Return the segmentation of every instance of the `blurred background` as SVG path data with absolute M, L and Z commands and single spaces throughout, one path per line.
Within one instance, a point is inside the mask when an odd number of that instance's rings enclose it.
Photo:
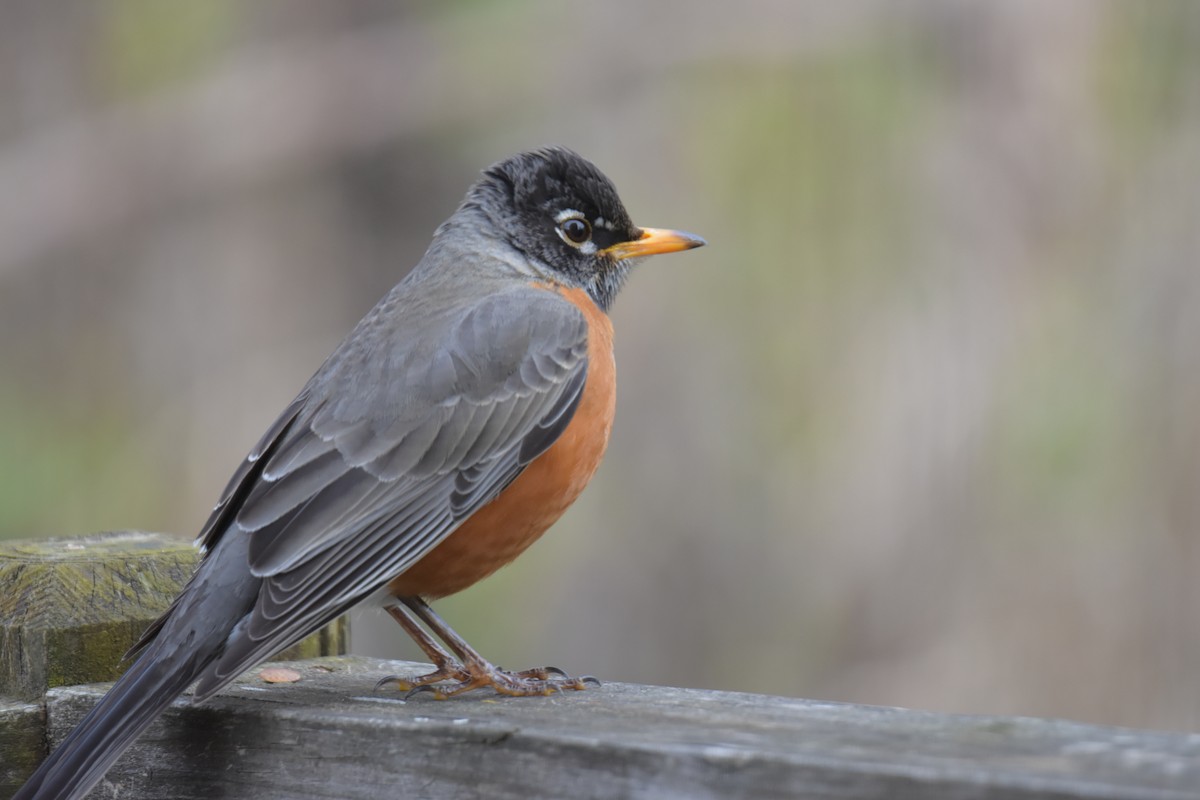
M 139 527 L 193 537 L 236 464 L 342 336 L 413 263 L 482 167 L 521 149 L 557 142 L 584 152 L 615 180 L 636 222 L 700 232 L 710 247 L 645 263 L 614 308 L 620 382 L 617 424 L 607 460 L 589 491 L 552 533 L 509 569 L 439 606 L 455 627 L 495 662 L 519 668 L 546 663 L 607 678 L 967 712 L 1015 713 L 1174 729 L 1200 728 L 1200 3 L 1072 0 L 691 3 L 381 0 L 167 3 L 150 0 L 15 1 L 0 9 L 0 538 L 24 538 Z M 354 621 L 357 652 L 417 656 L 391 621 L 366 611 Z

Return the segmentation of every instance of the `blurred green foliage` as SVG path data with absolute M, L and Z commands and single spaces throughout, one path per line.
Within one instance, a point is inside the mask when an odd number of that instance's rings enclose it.
M 0 537 L 75 533 L 110 527 L 157 527 L 192 535 L 240 456 L 362 312 L 416 260 L 477 169 L 520 148 L 560 141 L 595 159 L 616 181 L 637 222 L 696 230 L 710 246 L 642 269 L 614 309 L 622 394 L 610 455 L 592 488 L 545 542 L 495 578 L 445 604 L 454 625 L 501 663 L 545 661 L 603 676 L 970 711 L 1058 714 L 1105 722 L 1183 727 L 1200 725 L 1200 643 L 1193 630 L 1200 603 L 1200 235 L 1200 5 L 1192 2 L 835 3 L 411 2 L 166 3 L 117 0 L 96 5 L 42 4 L 23 17 L 0 18 L 0 227 L 0 515 Z M 355 645 L 398 635 L 389 621 Z M 243 87 L 268 87 L 272 97 L 233 97 Z M 36 247 L 11 246 L 28 227 Z
M 206 0 L 202 2 L 166 3 L 153 0 L 106 0 L 100 7 L 99 16 L 104 31 L 98 41 L 97 66 L 110 96 L 118 98 L 150 94 L 199 76 L 211 67 L 217 57 L 235 40 L 245 16 L 235 0 Z
M 689 125 L 696 134 L 686 145 L 708 169 L 700 174 L 704 193 L 722 200 L 722 219 L 737 246 L 710 286 L 711 314 L 730 315 L 740 321 L 742 339 L 753 344 L 749 361 L 757 395 L 781 398 L 756 416 L 762 441 L 784 451 L 818 454 L 836 445 L 835 429 L 812 408 L 820 399 L 811 388 L 828 382 L 830 372 L 837 370 L 849 327 L 860 324 L 856 314 L 882 298 L 902 291 L 912 277 L 911 248 L 906 235 L 915 223 L 907 197 L 912 137 L 930 106 L 930 81 L 919 62 L 893 40 L 883 39 L 808 57 L 789 64 L 764 66 L 721 62 L 708 64 L 689 77 L 688 91 L 704 114 L 695 113 Z
M 164 472 L 156 467 L 150 454 L 137 450 L 135 433 L 140 423 L 123 410 L 105 408 L 106 401 L 85 405 L 89 413 L 80 416 L 47 397 L 23 394 L 11 385 L 0 392 L 0 491 L 0 539 L 79 534 L 131 526 L 130 507 L 136 508 L 143 527 L 150 527 L 164 518 L 172 502 L 170 485 Z
M 1115 3 L 1108 6 L 1102 46 L 1097 49 L 1096 82 L 1100 106 L 1105 115 L 1104 130 L 1118 142 L 1123 150 L 1144 157 L 1160 144 L 1165 133 L 1187 123 L 1194 106 L 1189 101 L 1196 93 L 1196 75 L 1200 73 L 1200 50 L 1196 45 L 1196 29 L 1200 21 L 1200 6 L 1188 0 L 1169 0 L 1155 4 Z

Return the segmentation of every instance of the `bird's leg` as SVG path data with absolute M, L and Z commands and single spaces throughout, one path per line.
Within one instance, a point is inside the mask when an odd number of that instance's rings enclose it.
M 405 678 L 395 675 L 386 676 L 376 684 L 376 690 L 387 684 L 395 684 L 401 691 L 412 692 L 421 687 L 447 680 L 462 682 L 470 679 L 470 673 L 429 636 L 404 608 L 398 605 L 389 605 L 384 608 L 424 652 L 436 668 L 433 672 L 415 679 Z
M 582 690 L 590 683 L 598 686 L 600 681 L 590 676 L 575 678 L 556 668 L 546 667 L 516 672 L 508 672 L 493 665 L 481 656 L 421 599 L 412 597 L 400 599 L 409 612 L 397 607 L 389 607 L 389 611 L 432 660 L 437 668 L 434 672 L 415 680 L 386 679 L 380 683 L 394 682 L 409 690 L 409 695 L 428 690 L 437 699 L 444 699 L 479 688 L 490 687 L 499 693 L 512 696 L 548 695 L 565 689 Z M 431 639 L 413 620 L 408 612 L 424 622 L 450 649 L 459 658 L 458 663 Z M 447 680 L 454 682 L 441 689 L 432 684 Z

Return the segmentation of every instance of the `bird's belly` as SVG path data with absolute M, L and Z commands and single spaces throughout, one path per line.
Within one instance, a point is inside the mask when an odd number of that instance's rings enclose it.
M 597 469 L 605 451 L 615 411 L 615 366 L 613 358 L 611 325 L 606 316 L 580 291 L 583 300 L 568 296 L 589 318 L 588 373 L 582 398 L 570 423 L 556 442 L 528 466 L 498 497 L 483 507 L 409 569 L 388 584 L 389 592 L 398 597 L 419 596 L 432 600 L 461 591 L 507 564 L 537 540 L 579 496 Z

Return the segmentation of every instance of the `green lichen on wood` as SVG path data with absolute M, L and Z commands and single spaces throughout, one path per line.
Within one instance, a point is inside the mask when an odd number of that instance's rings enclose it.
M 128 665 L 123 659 L 124 655 L 153 619 L 120 621 L 55 630 L 46 632 L 45 647 L 47 655 L 46 683 L 50 687 L 66 686 L 86 683 L 116 680 Z
M 7 797 L 13 794 L 46 755 L 45 722 L 46 712 L 42 706 L 31 704 L 0 702 L 0 797 Z
M 189 544 L 157 533 L 120 532 L 75 538 L 5 543 L 0 549 L 0 680 L 0 695 L 28 699 L 37 698 L 50 687 L 115 680 L 128 665 L 122 656 L 137 641 L 143 630 L 165 611 L 191 575 L 199 555 Z M 289 658 L 344 654 L 348 639 L 344 621 L 338 621 L 331 632 L 320 632 L 286 651 Z
M 0 695 L 29 699 L 39 697 L 49 687 L 115 679 L 126 666 L 120 659 L 146 627 L 165 610 L 193 571 L 198 555 L 189 544 L 157 533 L 120 532 L 75 538 L 5 543 L 0 550 L 0 662 Z
M 0 585 L 6 588 L 0 595 L 0 621 L 19 620 L 29 628 L 50 629 L 138 618 L 152 619 L 163 611 L 193 571 L 199 554 L 188 544 L 157 533 L 121 532 L 66 539 L 49 539 L 38 541 L 10 542 L 0 546 Z

